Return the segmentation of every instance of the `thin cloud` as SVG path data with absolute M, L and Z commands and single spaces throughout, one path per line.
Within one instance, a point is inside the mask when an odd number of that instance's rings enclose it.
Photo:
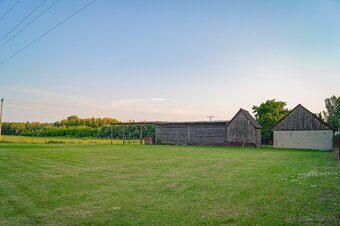
M 156 97 L 148 99 L 151 101 L 166 101 L 164 100 L 166 99 L 157 97 L 155 98 Z
M 118 104 L 134 104 L 139 103 L 156 102 L 161 102 L 166 100 L 163 98 L 161 98 L 157 97 L 157 98 L 141 99 L 129 99 L 119 100 L 115 102 Z

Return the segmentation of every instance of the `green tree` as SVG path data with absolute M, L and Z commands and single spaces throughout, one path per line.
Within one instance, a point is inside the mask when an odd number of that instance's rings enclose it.
M 323 111 L 324 117 L 327 123 L 331 125 L 333 128 L 337 128 L 339 127 L 340 113 L 340 96 L 338 97 L 337 97 L 333 95 L 332 97 L 328 98 L 325 99 L 325 103 L 326 111 Z
M 34 136 L 45 136 L 49 137 L 54 136 L 87 137 L 90 136 L 103 137 L 107 137 L 111 135 L 110 125 L 115 125 L 119 122 L 117 119 L 109 118 L 80 118 L 75 115 L 73 115 L 66 118 L 56 122 L 52 123 L 28 122 L 6 122 L 2 123 L 2 131 L 4 135 L 11 135 Z M 119 126 L 115 126 L 113 131 L 114 137 L 118 137 L 122 138 L 123 136 L 127 137 L 128 131 L 128 125 L 123 125 Z M 131 138 L 139 138 L 139 132 L 137 133 L 140 129 L 135 126 L 132 126 L 131 131 Z M 149 131 L 148 133 L 154 134 L 154 128 L 150 127 L 149 130 L 143 131 L 143 135 Z
M 252 108 L 255 115 L 256 120 L 259 122 L 262 127 L 262 139 L 263 139 L 265 143 L 269 141 L 268 140 L 272 139 L 272 134 L 269 129 L 273 126 L 286 115 L 289 111 L 285 106 L 286 106 L 286 102 L 281 101 L 277 101 L 274 99 L 272 100 L 266 100 L 268 101 L 262 103 L 258 106 L 253 106 Z
M 325 120 L 322 112 L 318 112 L 320 113 L 315 113 L 316 117 L 317 115 L 324 123 Z

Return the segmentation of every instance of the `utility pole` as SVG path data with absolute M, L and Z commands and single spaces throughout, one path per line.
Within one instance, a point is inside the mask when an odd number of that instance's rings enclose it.
M 215 117 L 213 116 L 207 116 L 207 117 L 210 121 L 211 123 L 212 119 L 213 118 Z
M 4 98 L 2 98 L 1 101 L 0 118 L 0 139 L 1 141 L 2 129 L 2 116 L 3 104 Z

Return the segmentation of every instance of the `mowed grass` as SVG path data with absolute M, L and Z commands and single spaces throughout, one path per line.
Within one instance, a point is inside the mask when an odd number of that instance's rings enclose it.
M 18 143 L 29 144 L 40 144 L 51 143 L 51 144 L 55 143 L 60 144 L 58 143 L 73 144 L 111 144 L 111 139 L 108 138 L 88 137 L 77 138 L 73 137 L 35 137 L 25 136 L 5 135 L 1 135 L 0 139 L 0 143 L 13 143 L 20 144 Z M 122 143 L 128 144 L 129 140 L 127 139 L 123 140 L 123 139 L 112 138 L 112 144 L 124 144 Z M 138 139 L 130 139 L 130 145 L 131 144 L 140 144 L 140 140 Z
M 340 199 L 340 174 L 339 165 L 330 152 L 299 150 L 283 150 L 268 148 L 252 149 L 248 148 L 203 147 L 143 145 L 120 145 L 14 144 L 0 144 L 0 225 L 20 225 L 24 224 L 45 225 L 169 225 L 308 225 L 339 225 Z

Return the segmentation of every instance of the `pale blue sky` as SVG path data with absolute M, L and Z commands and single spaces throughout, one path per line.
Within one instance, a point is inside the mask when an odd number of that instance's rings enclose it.
M 94 4 L 4 64 L 0 65 L 0 97 L 5 97 L 4 121 L 55 121 L 73 113 L 83 117 L 115 117 L 122 120 L 206 120 L 207 115 L 214 115 L 216 119 L 230 119 L 241 107 L 251 111 L 252 106 L 272 98 L 287 101 L 289 109 L 300 103 L 315 113 L 324 109 L 324 99 L 332 95 L 340 95 L 340 1 L 336 0 L 228 1 L 197 0 L 177 1 L 131 1 L 97 0 Z M 88 0 L 61 0 L 54 7 L 6 45 L 0 49 L 0 62 L 90 1 Z M 20 1 L 16 6 L 0 23 L 0 39 L 43 0 Z M 15 1 L 3 0 L 0 4 L 0 18 Z M 50 5 L 56 0 L 48 0 L 32 17 Z

